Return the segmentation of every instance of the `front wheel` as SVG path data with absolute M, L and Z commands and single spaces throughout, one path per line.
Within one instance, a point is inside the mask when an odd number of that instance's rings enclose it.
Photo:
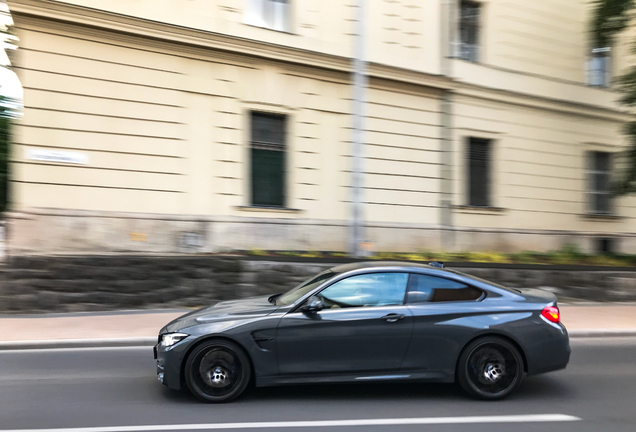
M 509 395 L 521 382 L 523 378 L 524 368 L 523 360 L 517 348 L 504 339 L 496 337 L 484 337 L 474 341 L 465 348 L 460 357 L 457 368 L 457 379 L 461 387 L 471 396 L 480 399 L 494 400 L 501 399 Z
M 207 402 L 227 402 L 241 395 L 249 383 L 251 375 L 251 366 L 248 358 L 244 351 L 237 345 L 229 341 L 220 340 L 205 342 L 195 348 L 187 359 L 185 369 L 185 378 L 187 386 L 194 395 Z

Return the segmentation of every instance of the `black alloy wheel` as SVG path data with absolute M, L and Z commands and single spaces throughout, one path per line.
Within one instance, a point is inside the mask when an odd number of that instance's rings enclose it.
M 185 369 L 185 378 L 187 386 L 194 395 L 207 402 L 221 403 L 230 401 L 241 395 L 247 387 L 251 377 L 251 366 L 248 358 L 242 348 L 232 342 L 224 340 L 213 340 L 197 346 L 187 358 Z
M 501 399 L 507 396 L 521 383 L 524 373 L 524 365 L 523 360 L 517 348 L 509 342 L 504 339 L 496 337 L 484 337 L 474 341 L 465 348 L 460 357 L 457 368 L 457 379 L 461 387 L 471 396 L 479 399 L 494 400 Z

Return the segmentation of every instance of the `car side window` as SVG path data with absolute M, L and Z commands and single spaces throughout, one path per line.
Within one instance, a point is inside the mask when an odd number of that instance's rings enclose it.
M 460 301 L 466 301 L 477 300 L 482 297 L 483 293 L 481 290 L 456 281 L 434 276 L 418 274 L 412 274 L 409 281 L 409 290 L 407 299 L 407 303 L 439 302 Z
M 347 278 L 337 282 L 322 291 L 317 295 L 323 303 L 323 307 L 333 309 L 337 308 L 358 307 L 385 306 L 390 305 L 403 305 L 409 276 L 408 273 L 368 273 Z

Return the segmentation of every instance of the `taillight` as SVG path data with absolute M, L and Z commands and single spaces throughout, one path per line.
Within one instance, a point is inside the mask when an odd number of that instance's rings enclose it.
M 558 323 L 560 320 L 560 312 L 557 306 L 549 306 L 547 307 L 546 307 L 542 310 L 541 315 L 549 321 L 554 323 Z

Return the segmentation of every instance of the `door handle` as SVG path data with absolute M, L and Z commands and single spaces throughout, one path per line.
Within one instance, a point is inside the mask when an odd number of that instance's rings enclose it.
M 405 316 L 402 314 L 397 314 L 394 313 L 383 316 L 382 318 L 388 322 L 396 322 L 404 318 Z

